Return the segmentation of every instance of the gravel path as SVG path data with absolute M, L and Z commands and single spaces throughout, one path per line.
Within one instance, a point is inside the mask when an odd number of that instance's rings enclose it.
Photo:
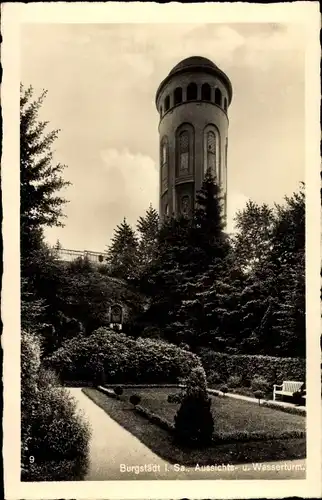
M 235 466 L 230 465 L 230 470 L 224 469 L 221 464 L 217 464 L 213 470 L 197 470 L 187 467 L 180 469 L 178 465 L 171 464 L 160 458 L 134 436 L 117 423 L 83 393 L 80 388 L 70 388 L 68 389 L 78 402 L 78 406 L 92 426 L 92 435 L 90 445 L 89 467 L 84 480 L 91 481 L 113 480 L 172 479 L 285 479 L 304 479 L 306 471 L 298 469 L 305 469 L 305 460 L 297 460 L 259 464 L 247 464 Z M 277 466 L 281 469 L 276 471 Z

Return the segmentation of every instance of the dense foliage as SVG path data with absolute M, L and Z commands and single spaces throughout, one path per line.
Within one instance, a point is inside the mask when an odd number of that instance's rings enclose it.
M 217 352 L 212 351 L 208 349 L 201 349 L 198 353 L 208 377 L 211 376 L 211 372 L 214 370 L 220 374 L 221 381 L 226 382 L 230 376 L 241 376 L 243 386 L 250 386 L 254 378 L 261 377 L 266 380 L 271 388 L 275 384 L 280 384 L 285 380 L 292 380 L 305 381 L 306 375 L 305 359 L 293 358 L 272 357 L 261 355 L 235 355 Z M 262 386 L 255 388 L 263 389 Z
M 101 328 L 88 337 L 76 337 L 64 343 L 62 347 L 46 360 L 46 363 L 58 373 L 63 381 L 76 380 L 90 381 L 94 380 L 98 383 L 176 383 L 188 374 L 192 368 L 199 365 L 200 361 L 197 356 L 178 347 L 160 340 L 152 339 L 132 338 L 105 328 Z M 99 378 L 104 376 L 104 380 Z
M 40 359 L 40 345 L 37 337 L 30 333 L 23 332 L 21 339 L 21 436 L 22 462 L 22 480 L 59 480 L 73 480 L 86 464 L 90 430 L 77 411 L 76 402 L 65 390 L 57 384 L 55 377 L 41 368 Z M 49 461 L 52 468 L 47 467 Z
M 245 208 L 236 214 L 236 233 L 230 237 L 224 232 L 221 214 L 221 194 L 216 182 L 208 171 L 196 202 L 196 208 L 192 218 L 178 217 L 164 220 L 159 229 L 154 258 L 146 273 L 140 274 L 139 289 L 149 297 L 149 306 L 137 320 L 142 330 L 148 327 L 151 334 L 161 336 L 170 342 L 187 344 L 194 350 L 201 346 L 207 346 L 217 351 L 278 356 L 305 357 L 305 204 L 304 185 L 300 186 L 299 192 L 285 198 L 284 204 L 273 207 L 248 202 Z

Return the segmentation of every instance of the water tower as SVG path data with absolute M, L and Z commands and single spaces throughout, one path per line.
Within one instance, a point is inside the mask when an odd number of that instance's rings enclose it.
M 196 192 L 200 189 L 206 171 L 209 167 L 222 187 L 223 201 L 223 211 L 225 219 L 227 212 L 227 160 L 228 138 L 228 110 L 232 97 L 232 85 L 227 75 L 208 59 L 200 56 L 194 56 L 183 60 L 177 64 L 160 84 L 156 94 L 156 106 L 160 116 L 159 130 L 160 146 L 160 187 L 159 210 L 161 218 L 167 215 L 189 214 L 193 210 Z

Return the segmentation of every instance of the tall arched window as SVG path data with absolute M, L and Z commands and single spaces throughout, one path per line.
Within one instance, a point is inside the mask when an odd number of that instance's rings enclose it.
M 174 105 L 180 104 L 182 101 L 182 89 L 183 88 L 179 87 L 175 89 L 174 94 Z
M 187 131 L 183 131 L 179 136 L 179 175 L 189 174 L 189 136 Z
M 164 110 L 165 112 L 169 110 L 170 106 L 170 96 L 168 96 L 170 95 L 166 96 L 164 103 Z
M 162 191 L 166 190 L 168 187 L 168 142 L 166 137 L 165 136 L 162 140 L 161 145 L 161 181 Z
M 216 104 L 220 106 L 222 105 L 222 94 L 220 89 L 218 88 L 216 88 L 215 91 L 215 104 Z
M 214 176 L 216 173 L 216 139 L 215 134 L 213 131 L 209 131 L 208 133 L 207 131 L 207 168 L 209 171 L 209 168 Z
M 225 96 L 224 101 L 224 110 L 227 111 L 227 99 Z
M 208 83 L 204 83 L 202 86 L 201 91 L 201 99 L 207 101 L 211 101 L 211 88 L 209 84 Z
M 196 100 L 197 98 L 197 84 L 195 83 L 190 83 L 187 88 L 187 99 L 188 101 L 192 100 Z
M 193 174 L 194 168 L 194 137 L 195 135 L 194 128 L 191 123 L 182 123 L 177 129 L 175 135 L 175 172 L 176 178 L 185 176 Z
M 218 129 L 214 125 L 210 124 L 204 129 L 204 174 L 209 169 L 218 182 L 222 182 L 220 171 L 220 138 Z

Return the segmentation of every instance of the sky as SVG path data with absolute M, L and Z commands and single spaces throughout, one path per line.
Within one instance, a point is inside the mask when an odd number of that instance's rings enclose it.
M 46 88 L 48 92 L 39 117 L 49 121 L 48 129 L 61 129 L 54 147 L 54 161 L 65 164 L 64 178 L 73 184 L 61 193 L 70 201 L 65 207 L 64 228 L 52 228 L 45 231 L 47 241 L 53 245 L 58 238 L 64 248 L 81 250 L 104 251 L 109 243 L 115 228 L 125 218 L 134 228 L 138 218 L 144 214 L 150 203 L 158 210 L 159 174 L 158 113 L 155 107 L 155 94 L 159 84 L 180 60 L 193 55 L 208 57 L 229 76 L 233 87 L 233 98 L 229 110 L 228 185 L 228 231 L 233 231 L 233 219 L 236 211 L 243 208 L 249 199 L 259 203 L 281 203 L 285 195 L 291 195 L 305 179 L 305 37 L 302 25 L 265 23 L 221 24 L 24 24 L 21 33 L 21 81 L 26 86 L 32 85 L 37 96 Z

